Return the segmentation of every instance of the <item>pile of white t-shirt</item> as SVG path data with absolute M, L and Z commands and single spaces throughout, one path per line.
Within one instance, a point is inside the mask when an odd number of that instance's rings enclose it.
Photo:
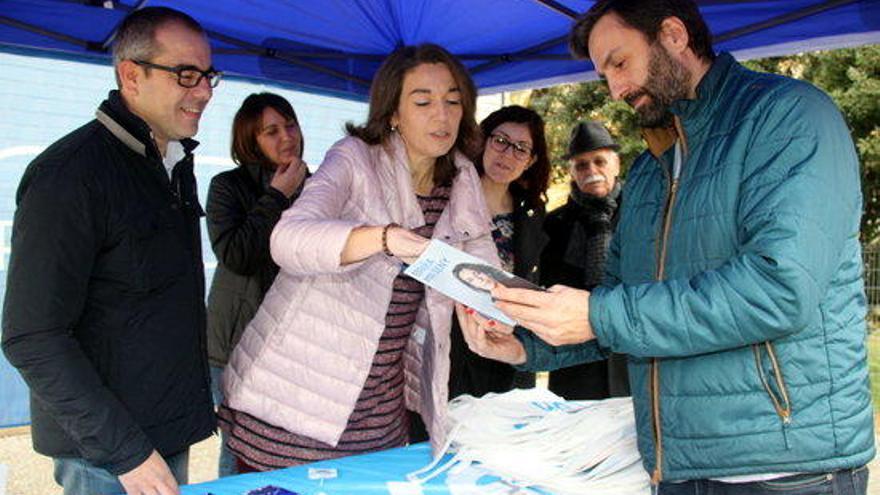
M 462 396 L 450 402 L 449 440 L 442 453 L 428 466 L 407 476 L 412 481 L 421 482 L 448 471 L 447 482 L 452 487 L 456 480 L 469 480 L 474 483 L 487 472 L 501 478 L 494 484 L 525 489 L 536 488 L 558 495 L 601 495 L 650 493 L 650 481 L 637 450 L 632 401 L 628 398 L 588 401 L 568 402 L 544 389 L 518 389 L 502 394 L 488 394 L 481 398 Z M 441 464 L 445 453 L 454 455 Z M 484 492 L 490 486 L 481 486 Z

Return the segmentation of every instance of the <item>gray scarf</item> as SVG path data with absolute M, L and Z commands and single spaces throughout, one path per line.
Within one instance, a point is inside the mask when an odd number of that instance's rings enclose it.
M 617 201 L 621 188 L 619 180 L 612 191 L 605 197 L 599 197 L 581 192 L 575 183 L 572 183 L 569 204 L 577 208 L 574 218 L 571 233 L 564 257 L 564 261 L 583 270 L 584 275 L 583 282 L 585 288 L 590 289 L 598 285 L 603 280 L 608 247 L 613 233 L 613 219 L 618 205 Z

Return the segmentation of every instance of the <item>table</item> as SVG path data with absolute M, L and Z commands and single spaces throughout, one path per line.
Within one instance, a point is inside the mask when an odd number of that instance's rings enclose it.
M 327 495 L 389 495 L 388 481 L 406 482 L 406 475 L 431 463 L 431 452 L 429 443 L 418 443 L 410 446 L 372 453 L 353 456 L 268 472 L 244 474 L 181 487 L 181 495 L 242 495 L 248 491 L 268 485 L 273 485 L 297 492 L 301 495 L 316 495 L 322 491 Z M 445 473 L 420 486 L 423 494 L 451 494 L 445 483 Z M 338 478 L 324 480 L 322 488 L 319 480 L 310 480 L 308 476 L 308 468 L 337 468 Z M 400 491 L 400 495 L 417 495 L 417 491 L 410 492 Z

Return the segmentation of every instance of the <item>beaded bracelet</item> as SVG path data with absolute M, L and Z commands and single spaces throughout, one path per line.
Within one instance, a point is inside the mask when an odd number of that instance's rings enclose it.
M 392 222 L 384 226 L 382 230 L 382 234 L 381 238 L 382 244 L 382 249 L 383 253 L 392 258 L 394 255 L 390 250 L 387 243 L 387 234 L 389 229 L 393 227 L 400 227 L 397 223 Z

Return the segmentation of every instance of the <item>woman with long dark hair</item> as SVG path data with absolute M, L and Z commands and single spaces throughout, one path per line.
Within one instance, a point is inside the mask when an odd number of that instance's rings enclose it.
M 478 175 L 469 159 L 481 143 L 474 116 L 476 90 L 464 67 L 441 47 L 428 44 L 397 49 L 381 66 L 371 85 L 369 117 L 363 126 L 348 125 L 349 136 L 333 146 L 293 207 L 285 212 L 272 234 L 271 251 L 282 270 L 232 356 L 225 378 L 227 401 L 219 413 L 224 428 L 231 433 L 230 446 L 244 469 L 265 470 L 405 445 L 409 440 L 409 409 L 420 414 L 435 444 L 443 442 L 446 413 L 452 300 L 402 274 L 403 264 L 419 257 L 431 238 L 438 238 L 491 263 L 499 263 L 491 236 L 489 213 L 481 193 Z
M 536 284 L 540 281 L 539 256 L 547 240 L 542 227 L 545 214 L 546 192 L 549 182 L 550 166 L 545 137 L 543 120 L 535 111 L 519 106 L 508 106 L 495 111 L 483 120 L 480 125 L 484 138 L 483 151 L 475 163 L 481 178 L 481 188 L 492 216 L 492 234 L 505 270 Z M 524 387 L 534 386 L 534 374 L 527 373 L 517 374 L 511 366 L 500 362 L 483 358 L 469 350 L 456 320 L 453 326 L 450 383 L 450 397 L 466 394 L 481 396 L 488 392 L 501 392 L 509 390 L 515 386 Z

